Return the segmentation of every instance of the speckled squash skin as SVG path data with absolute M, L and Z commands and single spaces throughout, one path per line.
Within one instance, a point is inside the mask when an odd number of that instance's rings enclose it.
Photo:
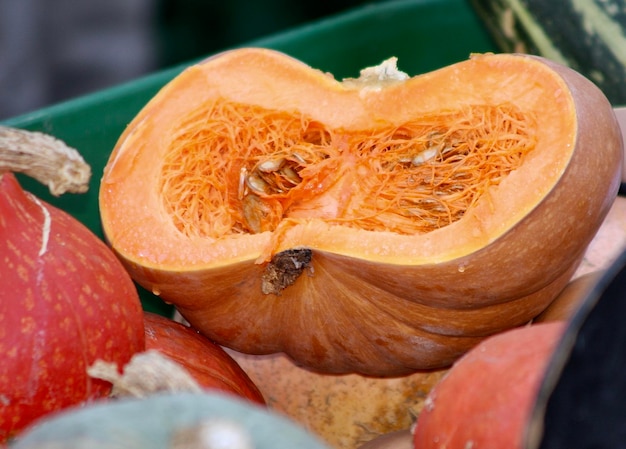
M 443 379 L 431 390 L 414 430 L 415 449 L 465 449 L 470 448 L 493 449 L 522 449 L 522 441 L 541 382 L 551 357 L 567 326 L 564 322 L 549 322 L 510 330 L 486 339 L 456 362 Z
M 418 372 L 402 376 L 386 378 L 354 374 L 338 375 L 319 373 L 299 366 L 282 354 L 259 356 L 243 354 L 227 350 L 264 394 L 268 407 L 291 418 L 319 436 L 335 449 L 353 449 L 381 435 L 409 428 L 424 406 L 424 401 L 431 389 L 447 373 L 445 369 Z
M 0 255 L 2 262 L 0 289 L 0 352 L 3 356 L 0 374 L 0 443 L 35 419 L 45 414 L 85 401 L 106 396 L 112 387 L 109 383 L 89 377 L 85 369 L 97 359 L 125 364 L 134 353 L 144 349 L 143 313 L 136 289 L 129 276 L 107 246 L 79 222 L 68 214 L 38 199 L 22 189 L 14 175 L 7 173 L 0 176 Z
M 358 449 L 413 449 L 413 439 L 411 429 L 404 429 L 379 436 L 368 442 L 358 447 Z
M 144 320 L 146 336 L 146 350 L 156 350 L 183 366 L 203 388 L 224 391 L 262 405 L 266 404 L 263 396 L 257 387 L 232 357 L 221 347 L 190 327 L 165 317 L 145 311 Z
M 176 437 L 193 431 L 193 427 L 203 423 L 217 422 L 227 424 L 246 439 L 250 446 L 238 445 L 233 447 L 251 447 L 255 449 L 331 449 L 317 438 L 293 422 L 265 408 L 246 401 L 221 394 L 211 393 L 184 393 L 160 393 L 144 398 L 130 398 L 101 402 L 89 407 L 68 409 L 48 419 L 42 420 L 25 432 L 11 449 L 31 449 L 52 448 L 77 449 L 95 448 L 102 449 L 172 449 Z M 196 440 L 197 446 L 181 444 L 175 447 L 206 447 Z M 210 447 L 219 447 L 213 443 Z

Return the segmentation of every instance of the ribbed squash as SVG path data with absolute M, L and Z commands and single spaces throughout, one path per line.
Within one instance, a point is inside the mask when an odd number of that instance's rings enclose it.
M 540 58 L 521 55 L 474 55 L 465 61 L 411 78 L 396 69 L 393 59 L 363 71 L 360 78 L 340 81 L 284 54 L 266 49 L 244 48 L 223 53 L 187 69 L 161 90 L 139 113 L 120 138 L 104 170 L 99 196 L 104 234 L 137 282 L 173 304 L 193 326 L 220 344 L 248 354 L 284 352 L 298 363 L 319 371 L 390 375 L 446 366 L 487 336 L 523 323 L 540 313 L 565 286 L 616 196 L 621 173 L 622 149 L 618 124 L 607 98 L 587 79 L 568 68 Z

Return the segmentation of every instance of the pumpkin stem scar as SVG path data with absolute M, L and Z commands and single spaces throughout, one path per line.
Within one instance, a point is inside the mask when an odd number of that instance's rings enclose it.
M 271 294 L 280 295 L 283 289 L 293 284 L 305 269 L 311 268 L 310 264 L 312 259 L 312 250 L 305 248 L 298 248 L 285 250 L 274 255 L 271 260 L 267 265 L 263 274 L 261 287 L 263 294 Z

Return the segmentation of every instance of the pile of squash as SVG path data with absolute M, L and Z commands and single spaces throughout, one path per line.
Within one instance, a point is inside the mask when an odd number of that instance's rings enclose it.
M 0 232 L 8 237 L 0 245 L 11 281 L 0 284 L 0 319 L 15 326 L 0 336 L 4 354 L 23 354 L 8 376 L 0 373 L 0 385 L 8 391 L 14 380 L 46 389 L 50 398 L 17 389 L 14 397 L 1 396 L 12 412 L 0 417 L 1 438 L 17 448 L 40 447 L 45 441 L 81 448 L 80 435 L 90 435 L 102 447 L 133 447 L 129 439 L 150 447 L 185 447 L 208 433 L 201 429 L 181 437 L 178 431 L 200 425 L 234 430 L 240 448 L 278 447 L 393 448 L 467 447 L 468 441 L 489 441 L 482 433 L 495 406 L 480 389 L 458 401 L 468 384 L 505 389 L 510 382 L 486 382 L 488 376 L 503 381 L 525 366 L 531 374 L 509 394 L 520 399 L 492 447 L 518 447 L 535 390 L 570 312 L 546 313 L 577 272 L 587 248 L 612 207 L 620 184 L 623 155 L 621 131 L 607 98 L 592 82 L 573 70 L 541 57 L 512 54 L 475 54 L 467 60 L 413 78 L 398 69 L 395 58 L 363 70 L 358 78 L 338 80 L 282 53 L 268 49 L 244 48 L 222 53 L 186 69 L 158 92 L 129 124 L 112 151 L 100 182 L 99 204 L 106 245 L 70 217 L 23 191 L 11 173 L 39 163 L 11 163 L 0 175 Z M 133 281 L 172 304 L 186 325 L 142 311 Z M 76 174 L 80 156 L 63 149 L 46 172 Z M 157 351 L 182 384 L 161 376 L 170 369 L 149 362 L 136 372 L 136 357 Z M 15 131 L 8 159 L 17 159 L 30 135 Z M 478 359 L 487 349 L 501 362 L 491 369 Z M 121 441 L 114 428 L 125 425 L 138 431 Z M 514 347 L 525 339 L 536 342 L 534 352 Z M 60 400 L 71 390 L 79 393 L 69 401 Z M 543 313 L 543 322 L 527 325 Z M 280 433 L 285 441 L 267 439 Z

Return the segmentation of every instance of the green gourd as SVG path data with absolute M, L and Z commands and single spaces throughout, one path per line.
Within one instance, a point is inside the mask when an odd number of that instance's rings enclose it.
M 28 429 L 10 445 L 10 449 L 50 449 L 54 448 L 75 449 L 170 449 L 178 447 L 174 442 L 180 442 L 183 432 L 189 432 L 198 424 L 218 423 L 222 428 L 233 426 L 249 438 L 249 445 L 213 446 L 222 447 L 261 449 L 329 449 L 320 440 L 287 419 L 249 402 L 220 393 L 180 393 L 160 393 L 143 398 L 127 398 L 103 401 L 83 408 L 73 408 L 41 420 Z M 183 447 L 207 448 L 211 445 Z
M 623 0 L 471 0 L 472 5 L 494 39 L 496 45 L 501 51 L 533 54 L 543 56 L 573 68 L 593 81 L 614 105 L 626 104 L 626 36 L 626 23 L 625 4 Z

